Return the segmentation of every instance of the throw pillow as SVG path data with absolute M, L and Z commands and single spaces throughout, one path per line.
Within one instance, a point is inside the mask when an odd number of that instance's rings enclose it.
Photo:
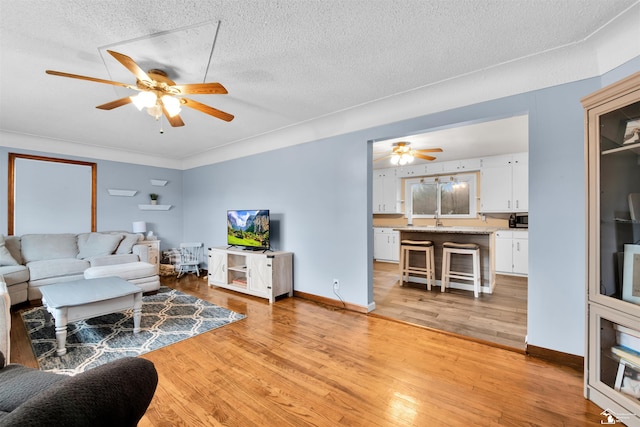
M 0 266 L 12 266 L 19 265 L 17 261 L 14 259 L 5 245 L 5 240 L 3 235 L 0 235 Z
M 126 233 L 123 238 L 116 250 L 115 254 L 127 254 L 132 253 L 132 248 L 137 242 L 143 238 L 143 235 L 139 234 L 134 234 Z
M 79 252 L 77 256 L 78 259 L 86 259 L 92 257 L 111 255 L 115 250 L 122 239 L 123 235 L 119 234 L 87 233 L 77 235 Z

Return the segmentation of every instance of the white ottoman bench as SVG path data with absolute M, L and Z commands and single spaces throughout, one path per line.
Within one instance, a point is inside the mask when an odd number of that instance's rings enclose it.
M 84 278 L 87 279 L 99 278 L 111 276 L 117 276 L 141 288 L 145 292 L 157 291 L 160 287 L 159 275 L 156 272 L 156 266 L 146 262 L 138 262 L 134 262 L 119 264 L 90 267 L 84 271 Z

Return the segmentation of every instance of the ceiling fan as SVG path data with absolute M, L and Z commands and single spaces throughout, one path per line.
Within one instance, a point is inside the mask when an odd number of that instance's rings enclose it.
M 230 114 L 193 100 L 182 97 L 188 94 L 198 95 L 211 94 L 228 94 L 227 90 L 219 83 L 196 83 L 179 85 L 167 77 L 167 73 L 158 69 L 152 69 L 146 72 L 139 67 L 134 60 L 123 54 L 111 50 L 107 50 L 114 58 L 135 75 L 137 80 L 135 85 L 56 71 L 46 70 L 47 74 L 84 80 L 124 87 L 138 91 L 138 95 L 122 98 L 97 106 L 98 109 L 109 110 L 132 103 L 140 110 L 147 108 L 148 113 L 159 120 L 163 113 L 172 127 L 185 126 L 179 114 L 182 106 L 188 107 L 228 122 L 233 120 L 234 116 Z
M 409 142 L 398 142 L 393 144 L 393 148 L 390 154 L 374 160 L 377 161 L 390 157 L 392 165 L 404 165 L 413 162 L 414 158 L 418 158 L 430 161 L 434 160 L 437 158 L 423 153 L 443 152 L 442 148 L 436 148 L 416 150 L 412 149 Z

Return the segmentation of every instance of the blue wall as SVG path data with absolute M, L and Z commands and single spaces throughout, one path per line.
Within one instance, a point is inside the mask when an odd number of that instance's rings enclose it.
M 161 249 L 176 247 L 182 240 L 183 230 L 182 171 L 177 170 L 63 155 L 15 149 L 2 146 L 0 150 L 0 171 L 7 171 L 8 152 L 74 160 L 97 162 L 97 231 L 121 230 L 132 231 L 132 221 L 147 221 L 147 230 L 152 230 L 161 240 Z M 0 233 L 7 235 L 7 173 L 0 173 Z M 160 195 L 159 203 L 174 206 L 168 211 L 143 211 L 138 208 L 138 204 L 149 204 L 148 194 L 153 192 Z M 110 196 L 107 189 L 119 189 L 138 190 L 134 197 Z M 161 179 L 169 181 L 165 187 L 152 186 L 149 179 Z M 2 142 L 10 143 L 9 139 L 19 139 L 25 137 L 9 134 L 2 134 Z M 42 214 L 42 221 L 47 222 L 46 212 Z M 46 179 L 45 175 L 40 179 Z

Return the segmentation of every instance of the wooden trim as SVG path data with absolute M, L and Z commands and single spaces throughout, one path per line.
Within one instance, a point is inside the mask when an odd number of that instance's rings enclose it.
M 591 109 L 597 106 L 610 101 L 627 93 L 627 92 L 635 90 L 640 84 L 640 71 L 626 78 L 605 87 L 582 98 L 581 103 L 585 109 Z
M 581 371 L 584 369 L 584 357 L 540 347 L 527 344 L 526 353 L 531 356 L 549 361 L 574 368 Z
M 96 213 L 97 207 L 97 164 L 93 162 L 89 162 L 39 156 L 15 153 L 8 153 L 8 213 L 7 217 L 8 221 L 7 232 L 8 235 L 13 235 L 15 219 L 14 215 L 15 203 L 15 159 L 22 159 L 40 161 L 45 161 L 70 164 L 91 167 L 91 231 L 95 232 L 97 228 L 97 217 Z
M 367 307 L 362 306 L 350 303 L 346 303 L 341 301 L 299 291 L 294 291 L 294 297 L 298 297 L 318 303 L 333 307 L 344 309 L 356 312 L 365 314 L 369 313 Z

